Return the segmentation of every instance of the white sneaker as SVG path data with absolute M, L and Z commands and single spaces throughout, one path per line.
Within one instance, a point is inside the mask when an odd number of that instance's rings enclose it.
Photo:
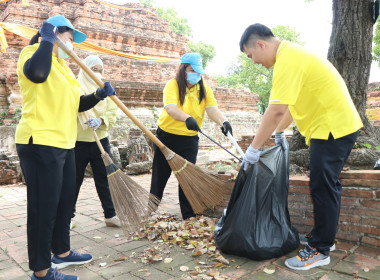
M 115 215 L 114 217 L 110 218 L 105 218 L 105 222 L 106 226 L 111 227 L 121 227 L 121 223 L 118 217 Z

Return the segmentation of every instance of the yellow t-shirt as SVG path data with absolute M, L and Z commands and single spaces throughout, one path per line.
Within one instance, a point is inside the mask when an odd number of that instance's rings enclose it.
M 310 139 L 328 139 L 330 131 L 335 139 L 342 137 L 355 132 L 363 126 L 361 119 L 354 105 L 346 85 L 340 74 L 330 62 L 292 43 L 283 41 L 279 46 L 273 71 L 273 83 L 270 97 L 269 104 L 287 104 L 290 112 L 301 134 L 306 137 L 306 143 L 310 146 Z
M 166 85 L 163 91 L 163 98 L 164 108 L 169 105 L 176 105 L 181 110 L 193 117 L 197 122 L 201 129 L 204 119 L 205 109 L 210 108 L 217 107 L 218 105 L 211 88 L 205 84 L 206 98 L 205 97 L 199 105 L 199 99 L 200 87 L 198 83 L 190 89 L 186 88 L 186 93 L 183 105 L 180 105 L 179 90 L 176 79 L 171 79 Z M 197 131 L 188 130 L 186 126 L 185 122 L 174 120 L 164 109 L 158 120 L 157 125 L 163 130 L 169 133 L 188 136 L 193 136 L 197 135 Z
M 102 139 L 108 136 L 108 130 L 114 125 L 116 121 L 117 112 L 118 106 L 109 98 L 101 101 L 92 109 L 93 115 L 87 115 L 87 118 L 92 117 L 100 118 L 104 120 L 104 124 L 100 126 L 96 131 L 98 138 Z M 77 123 L 78 130 L 77 141 L 90 142 L 95 142 L 95 139 L 90 128 L 86 125 L 84 130 L 78 118 Z
M 16 130 L 15 142 L 19 144 L 27 144 L 31 136 L 33 137 L 33 143 L 35 144 L 51 146 L 64 149 L 69 149 L 74 148 L 77 134 L 77 117 L 80 97 L 82 93 L 80 86 L 71 70 L 63 59 L 58 59 L 53 52 L 51 70 L 46 81 L 42 83 L 34 83 L 25 76 L 23 69 L 27 60 L 29 60 L 38 48 L 40 44 L 35 44 L 25 47 L 22 51 L 18 61 L 17 68 L 18 80 L 23 98 L 22 111 L 22 116 Z

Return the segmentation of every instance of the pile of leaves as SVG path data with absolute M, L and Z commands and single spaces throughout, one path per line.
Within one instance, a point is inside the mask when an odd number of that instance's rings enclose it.
M 192 269 L 186 266 L 181 266 L 179 269 L 184 272 L 188 272 L 190 275 L 182 279 L 201 279 L 210 280 L 231 279 L 222 275 L 218 269 L 229 265 L 230 262 L 224 258 L 216 247 L 214 239 L 214 231 L 216 219 L 203 216 L 198 217 L 194 217 L 184 221 L 172 216 L 165 214 L 155 214 L 149 218 L 144 228 L 129 237 L 133 240 L 147 239 L 153 241 L 153 246 L 139 253 L 133 252 L 128 258 L 135 259 L 145 264 L 161 261 L 169 265 L 172 260 L 170 257 L 170 248 L 177 246 L 184 248 L 189 251 L 195 259 L 195 264 L 200 265 Z M 201 256 L 205 256 L 206 260 L 202 261 L 196 258 Z

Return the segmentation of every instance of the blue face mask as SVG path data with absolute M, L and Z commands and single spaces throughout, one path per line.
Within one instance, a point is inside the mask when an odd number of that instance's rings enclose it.
M 58 58 L 61 59 L 65 59 L 69 57 L 69 55 L 64 52 L 61 48 L 58 48 Z M 66 43 L 65 43 L 69 50 L 72 51 L 73 49 L 73 45 L 70 41 L 66 41 Z
M 201 74 L 199 73 L 187 72 L 187 81 L 192 85 L 194 85 L 198 83 L 201 79 Z

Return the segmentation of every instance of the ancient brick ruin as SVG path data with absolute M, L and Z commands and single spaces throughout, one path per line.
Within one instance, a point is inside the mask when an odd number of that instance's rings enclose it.
M 160 18 L 152 8 L 148 8 L 136 3 L 129 3 L 124 7 L 140 9 L 132 11 L 114 8 L 103 5 L 93 0 L 29 0 L 29 6 L 22 5 L 21 0 L 11 0 L 0 4 L 0 22 L 20 24 L 37 29 L 45 19 L 58 14 L 62 14 L 70 20 L 75 27 L 87 34 L 87 41 L 112 50 L 140 56 L 151 56 L 174 59 L 178 59 L 178 62 L 163 62 L 132 59 L 120 56 L 86 51 L 76 49 L 76 53 L 83 59 L 90 54 L 97 54 L 103 60 L 105 67 L 104 80 L 110 81 L 116 89 L 118 96 L 132 111 L 138 118 L 148 126 L 154 126 L 155 121 L 153 109 L 157 107 L 156 116 L 162 108 L 162 90 L 168 80 L 174 77 L 179 61 L 180 56 L 189 51 L 186 38 L 171 31 L 168 21 Z M 0 148 L 7 152 L 15 152 L 14 138 L 14 131 L 21 114 L 20 106 L 22 101 L 18 84 L 16 70 L 19 53 L 28 44 L 29 40 L 4 30 L 5 35 L 9 46 L 5 53 L 0 53 Z M 233 125 L 236 136 L 254 133 L 260 116 L 256 111 L 256 103 L 259 97 L 246 90 L 218 88 L 214 79 L 206 76 L 207 83 L 212 87 L 220 107 Z M 121 112 L 116 126 L 110 132 L 111 138 L 125 144 L 136 137 L 133 125 Z M 203 130 L 225 144 L 230 144 L 227 138 L 223 137 L 216 125 L 206 120 Z M 78 66 L 73 63 L 69 64 L 76 75 L 79 71 Z M 207 146 L 211 142 L 201 137 L 201 145 Z

